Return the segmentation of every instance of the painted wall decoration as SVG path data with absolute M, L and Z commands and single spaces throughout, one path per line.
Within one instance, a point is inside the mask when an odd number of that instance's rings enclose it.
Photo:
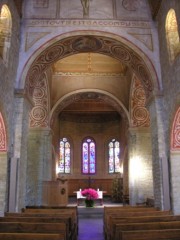
M 180 151 L 180 107 L 179 107 L 175 115 L 174 122 L 173 120 L 173 125 L 171 135 L 171 150 L 176 151 Z
M 132 84 L 131 98 L 130 115 L 131 119 L 131 123 L 132 127 L 149 127 L 150 125 L 150 120 L 149 113 L 145 106 L 146 99 L 145 92 L 142 85 L 140 81 L 137 77 L 134 77 Z
M 29 69 L 26 79 L 26 84 L 25 89 L 28 96 L 32 97 L 34 89 L 32 86 L 36 82 L 38 81 L 44 71 L 52 64 L 58 60 L 76 53 L 87 52 L 91 51 L 102 54 L 105 54 L 121 61 L 129 67 L 138 77 L 141 81 L 145 91 L 147 99 L 151 94 L 154 88 L 152 79 L 151 74 L 144 61 L 135 51 L 124 44 L 116 40 L 110 38 L 98 36 L 75 36 L 73 37 L 69 37 L 58 41 L 53 44 L 40 53 L 40 55 L 35 59 L 33 63 Z M 91 43 L 90 50 L 86 43 L 90 41 Z M 158 88 L 159 86 L 157 82 Z
M 7 145 L 6 132 L 3 118 L 1 112 L 0 114 L 0 152 L 6 152 L 7 150 Z
M 142 0 L 123 0 L 122 3 L 122 5 L 126 10 L 131 11 L 135 11 L 141 6 L 142 2 Z
M 47 127 L 48 125 L 48 113 L 49 107 L 48 98 L 49 100 L 48 93 L 48 89 L 46 76 L 44 73 L 43 76 L 36 82 L 31 81 L 31 87 L 34 89 L 33 94 L 33 101 L 35 105 L 31 111 L 30 116 L 30 127 Z

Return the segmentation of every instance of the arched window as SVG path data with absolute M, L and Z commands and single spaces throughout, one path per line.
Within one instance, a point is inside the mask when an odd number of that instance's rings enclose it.
M 85 138 L 82 144 L 82 173 L 85 174 L 95 174 L 96 170 L 96 148 L 94 140 L 91 138 Z
M 115 140 L 117 139 L 113 139 L 109 142 L 108 149 L 108 159 L 109 169 L 109 173 L 119 173 L 120 171 L 120 145 L 119 141 Z
M 175 9 L 170 9 L 167 15 L 166 20 L 166 31 L 167 47 L 168 49 L 170 62 L 173 62 L 176 57 L 179 53 L 180 51 L 180 47 L 179 36 L 177 23 L 176 14 L 174 10 Z
M 58 173 L 70 174 L 68 173 L 70 173 L 71 161 L 71 148 L 70 143 L 67 138 L 64 138 L 60 140 L 59 150 L 59 154 L 58 169 Z
M 12 21 L 11 14 L 7 5 L 4 4 L 0 10 L 0 57 L 4 60 L 5 64 L 7 64 L 9 53 L 10 43 L 11 37 Z

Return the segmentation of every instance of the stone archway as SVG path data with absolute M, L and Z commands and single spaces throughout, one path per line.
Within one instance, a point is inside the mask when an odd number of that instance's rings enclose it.
M 128 46 L 133 44 L 126 41 L 126 43 L 116 40 L 111 37 L 88 35 L 80 35 L 68 37 L 56 41 L 51 44 L 49 42 L 47 47 L 43 51 L 39 52 L 38 56 L 34 60 L 28 70 L 25 81 L 25 91 L 29 97 L 33 98 L 32 97 L 34 89 L 34 86 L 36 86 L 36 82 L 40 79 L 43 72 L 47 70 L 53 63 L 65 57 L 75 54 L 79 53 L 90 52 L 104 54 L 119 60 L 130 68 L 132 72 L 134 72 L 140 80 L 144 88 L 147 100 L 150 98 L 154 90 L 158 90 L 159 88 L 158 80 L 154 69 L 151 63 L 144 53 L 141 57 L 142 52 L 134 46 L 134 48 Z
M 25 92 L 27 96 L 32 100 L 38 84 L 43 77 L 44 73 L 50 68 L 52 64 L 59 60 L 74 54 L 89 52 L 103 54 L 115 58 L 123 63 L 137 76 L 141 83 L 145 92 L 146 100 L 150 99 L 153 94 L 153 92 L 159 90 L 159 86 L 157 78 L 156 73 L 149 59 L 137 48 L 130 43 L 125 40 L 122 42 L 116 38 L 109 37 L 98 35 L 100 36 L 96 36 L 91 33 L 91 35 L 87 35 L 87 32 L 85 35 L 69 36 L 59 40 L 54 39 L 46 45 L 40 53 L 39 49 L 32 57 L 29 61 L 31 64 L 26 64 L 27 68 L 25 68 L 22 76 L 22 78 L 26 71 L 27 73 L 25 80 Z M 45 119 L 49 118 L 49 123 L 52 124 L 53 120 L 57 115 L 66 106 L 81 96 L 81 94 L 76 93 L 68 95 L 65 99 L 61 99 L 57 106 L 51 112 L 50 119 L 46 111 L 47 116 L 43 115 Z M 98 95 L 105 101 L 109 103 L 117 109 L 117 110 L 127 121 L 129 124 L 129 116 L 127 112 L 119 102 L 117 102 L 107 94 L 98 92 Z M 29 69 L 27 70 L 28 65 L 30 65 Z M 86 90 L 86 92 L 90 90 Z
M 120 114 L 122 118 L 125 122 L 128 127 L 130 123 L 129 114 L 127 110 L 123 105 L 122 103 L 117 100 L 117 99 L 107 92 L 104 91 L 89 89 L 84 90 L 80 90 L 75 92 L 73 92 L 64 97 L 58 101 L 51 111 L 50 116 L 50 126 L 52 126 L 54 121 L 58 115 L 65 107 L 74 102 L 76 102 L 81 99 L 85 97 L 88 98 L 97 98 L 102 100 L 109 105 L 113 106 L 114 109 Z

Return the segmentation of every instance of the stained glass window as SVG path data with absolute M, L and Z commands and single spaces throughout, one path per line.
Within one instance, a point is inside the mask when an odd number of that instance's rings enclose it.
M 12 20 L 11 13 L 7 5 L 5 3 L 0 10 L 0 56 L 3 60 L 6 65 L 8 60 L 9 54 L 9 52 L 11 40 L 12 24 Z
M 174 10 L 175 9 L 170 9 L 167 15 L 166 20 L 166 33 L 167 45 L 169 53 L 170 62 L 173 62 L 174 60 L 178 55 L 180 51 L 180 40 L 178 30 L 178 26 L 177 21 L 176 14 Z
M 120 145 L 119 141 L 115 140 L 117 139 L 112 139 L 109 143 L 108 153 L 109 157 L 108 159 L 109 163 L 109 173 L 119 173 L 120 171 Z
M 70 144 L 67 138 L 64 138 L 60 140 L 59 153 L 58 170 L 59 173 L 68 173 L 66 174 L 70 173 L 71 157 L 71 149 Z
M 82 147 L 82 173 L 85 174 L 94 174 L 96 171 L 96 163 L 95 148 L 95 144 L 94 140 L 90 138 L 86 138 L 83 142 Z

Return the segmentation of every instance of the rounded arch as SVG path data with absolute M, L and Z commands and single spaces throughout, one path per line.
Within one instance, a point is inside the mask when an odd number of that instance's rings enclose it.
M 147 100 L 151 96 L 154 90 L 158 91 L 160 88 L 156 72 L 152 63 L 148 57 L 136 46 L 131 42 L 126 39 L 116 35 L 103 32 L 98 32 L 94 31 L 89 32 L 85 31 L 80 32 L 72 32 L 61 35 L 52 39 L 39 48 L 31 57 L 27 62 L 22 73 L 21 79 L 26 82 L 21 82 L 20 85 L 23 85 L 28 96 L 31 97 L 33 93 L 35 84 L 40 78 L 42 73 L 47 69 L 55 62 L 65 57 L 70 56 L 74 54 L 86 52 L 90 52 L 104 54 L 114 58 L 120 61 L 129 67 L 139 78 L 144 88 L 146 94 Z
M 174 118 L 172 127 L 171 132 L 171 151 L 180 151 L 180 107 L 179 107 L 176 112 Z
M 125 122 L 128 126 L 130 123 L 129 114 L 127 110 L 123 104 L 115 97 L 111 94 L 107 92 L 101 90 L 89 89 L 83 89 L 85 90 L 80 90 L 69 93 L 64 96 L 57 102 L 53 108 L 50 113 L 50 126 L 52 126 L 54 121 L 62 110 L 67 106 L 72 103 L 81 99 L 82 97 L 83 99 L 85 94 L 87 98 L 88 97 L 97 98 L 102 100 L 108 104 L 114 107 L 119 114 L 120 114 L 123 120 L 125 120 Z

